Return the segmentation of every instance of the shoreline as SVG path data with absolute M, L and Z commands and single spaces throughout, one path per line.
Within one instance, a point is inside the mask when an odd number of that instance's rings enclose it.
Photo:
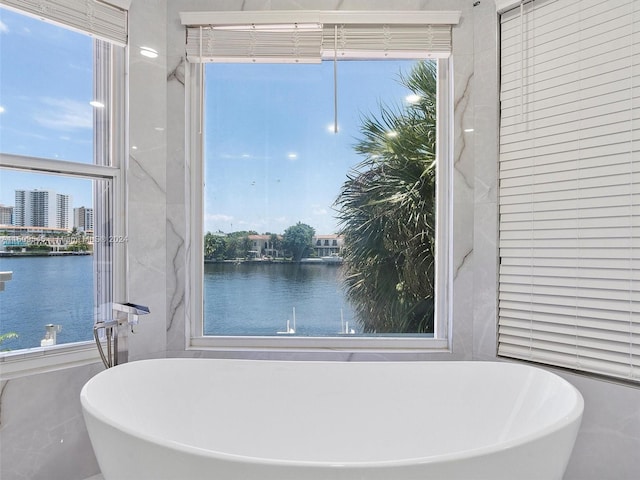
M 276 264 L 281 265 L 285 264 L 294 265 L 327 265 L 336 266 L 344 264 L 341 257 L 339 260 L 335 259 L 327 260 L 321 257 L 308 257 L 296 262 L 297 261 L 282 259 L 270 259 L 266 260 L 258 259 L 238 259 L 226 260 L 204 259 L 204 264 L 251 264 L 255 265 L 270 264 Z

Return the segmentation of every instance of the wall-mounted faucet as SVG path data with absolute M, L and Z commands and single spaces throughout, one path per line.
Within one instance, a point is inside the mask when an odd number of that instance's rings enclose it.
M 131 303 L 112 303 L 112 309 L 115 314 L 117 320 L 122 323 L 126 322 L 131 328 L 132 333 L 134 333 L 134 326 L 137 326 L 139 321 L 138 316 L 150 313 L 150 311 L 148 307 Z
M 151 313 L 148 307 L 131 303 L 120 303 L 112 302 L 113 320 L 105 322 L 99 322 L 94 325 L 94 337 L 102 360 L 106 368 L 108 368 L 128 361 L 128 336 L 129 330 L 134 333 L 134 328 L 138 323 L 138 316 Z M 104 330 L 104 337 L 106 341 L 107 353 L 105 354 L 99 334 L 99 330 Z

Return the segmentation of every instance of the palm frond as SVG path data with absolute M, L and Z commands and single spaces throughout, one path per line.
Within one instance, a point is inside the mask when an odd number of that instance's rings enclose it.
M 436 125 L 436 71 L 434 62 L 421 62 L 406 76 L 400 76 L 400 81 L 412 91 L 420 96 L 420 101 L 402 110 L 380 104 L 379 114 L 362 117 L 361 138 L 354 148 L 364 158 L 348 175 L 336 203 L 341 232 L 345 236 L 346 284 L 348 296 L 354 305 L 364 331 L 372 333 L 421 333 L 433 331 L 435 255 L 435 184 L 436 172 L 435 149 Z

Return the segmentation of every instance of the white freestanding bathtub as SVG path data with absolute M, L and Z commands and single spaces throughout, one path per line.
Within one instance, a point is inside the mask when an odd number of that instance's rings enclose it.
M 519 479 L 561 479 L 573 447 L 583 412 L 583 397 L 572 385 L 550 372 L 522 364 L 483 362 L 301 362 L 195 359 L 161 359 L 128 363 L 103 371 L 87 382 L 80 395 L 88 431 L 105 480 L 146 479 L 296 480 Z

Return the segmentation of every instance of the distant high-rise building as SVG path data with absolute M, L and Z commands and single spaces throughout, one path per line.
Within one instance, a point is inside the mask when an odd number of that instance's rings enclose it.
M 48 227 L 69 229 L 70 219 L 71 199 L 71 195 L 58 194 L 52 190 L 34 190 L 15 190 L 14 226 L 31 226 Z
M 14 208 L 15 207 L 11 206 L 0 205 L 0 225 L 12 225 L 13 223 L 13 216 Z
M 15 192 L 14 215 L 13 224 L 17 226 L 25 226 L 25 212 L 27 205 L 27 196 L 25 190 L 16 190 Z
M 89 208 L 82 206 L 84 207 L 74 208 L 73 210 L 74 218 L 73 222 L 73 226 L 79 230 L 84 231 L 93 231 L 93 208 Z
M 56 194 L 56 227 L 61 228 L 67 229 L 71 229 L 71 224 L 72 219 L 71 214 L 72 205 L 71 207 L 71 197 L 68 195 Z

